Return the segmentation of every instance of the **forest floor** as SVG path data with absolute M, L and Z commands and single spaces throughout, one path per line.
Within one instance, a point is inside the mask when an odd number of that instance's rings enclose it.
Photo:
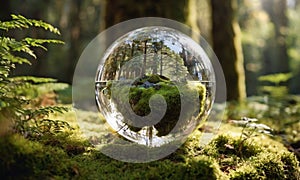
M 21 136 L 17 134 L 9 134 L 2 136 L 0 140 L 1 168 L 1 177 L 6 177 L 9 179 L 34 179 L 38 178 L 57 179 L 294 179 L 296 180 L 300 178 L 300 174 L 299 163 L 294 154 L 288 151 L 286 147 L 275 138 L 263 133 L 257 133 L 247 136 L 241 135 L 245 132 L 245 128 L 236 126 L 230 123 L 223 122 L 217 132 L 213 132 L 214 138 L 209 144 L 203 147 L 199 145 L 199 138 L 201 137 L 203 128 L 196 130 L 180 148 L 166 158 L 160 160 L 147 163 L 131 163 L 119 161 L 106 156 L 94 147 L 81 135 L 76 118 L 85 118 L 87 123 L 99 119 L 98 113 L 83 111 L 75 114 L 74 110 L 63 114 L 56 114 L 51 118 L 58 119 L 63 119 L 71 124 L 75 129 L 70 131 L 60 132 L 56 134 L 46 135 L 32 139 Z M 215 124 L 205 124 L 207 129 Z

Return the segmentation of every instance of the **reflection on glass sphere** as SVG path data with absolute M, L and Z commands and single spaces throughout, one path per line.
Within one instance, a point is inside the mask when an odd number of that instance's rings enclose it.
M 176 30 L 169 28 L 157 26 L 151 26 L 138 29 L 130 32 L 121 37 L 112 44 L 106 51 L 101 62 L 105 63 L 99 65 L 95 83 L 96 89 L 96 96 L 97 106 L 106 119 L 109 125 L 119 134 L 128 140 L 149 146 L 158 146 L 176 140 L 190 133 L 205 120 L 211 109 L 215 95 L 215 75 L 210 61 L 204 49 L 190 38 L 184 34 Z

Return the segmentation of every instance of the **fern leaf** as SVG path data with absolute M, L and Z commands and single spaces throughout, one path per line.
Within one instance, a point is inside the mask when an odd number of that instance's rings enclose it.
M 45 50 L 46 50 L 48 49 L 41 44 L 49 43 L 60 44 L 64 44 L 64 42 L 59 40 L 51 39 L 36 39 L 30 38 L 26 38 L 22 41 L 25 42 L 29 45 L 33 47 L 37 47 L 41 48 Z
M 12 19 L 18 22 L 20 22 L 20 26 L 26 28 L 28 28 L 28 26 L 40 27 L 53 33 L 60 35 L 60 31 L 56 28 L 50 24 L 43 21 L 39 20 L 28 19 L 21 15 L 12 15 Z
M 0 42 L 3 47 L 6 51 L 19 52 L 24 52 L 35 58 L 36 58 L 36 56 L 32 50 L 31 50 L 29 45 L 28 44 L 21 41 L 22 42 L 15 40 L 17 39 L 6 37 L 0 37 Z
M 30 27 L 37 27 L 42 28 L 53 33 L 60 35 L 60 31 L 56 28 L 50 24 L 40 20 L 28 19 L 21 15 L 11 15 L 13 20 L 4 22 L 0 21 L 0 29 L 8 31 L 10 29 L 26 29 Z
M 31 65 L 31 63 L 28 59 L 12 55 L 13 54 L 9 53 L 4 54 L 0 53 L 0 57 L 1 57 L 3 61 L 8 61 L 12 63 L 21 64 L 27 64 Z

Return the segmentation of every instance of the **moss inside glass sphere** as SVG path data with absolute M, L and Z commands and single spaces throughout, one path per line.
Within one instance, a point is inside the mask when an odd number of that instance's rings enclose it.
M 116 107 L 124 117 L 127 124 L 128 128 L 135 132 L 139 131 L 144 127 L 134 127 L 135 119 L 133 119 L 129 112 L 133 111 L 137 116 L 147 116 L 151 111 L 157 112 L 158 109 L 162 108 L 159 99 L 154 96 L 155 94 L 160 95 L 163 97 L 167 105 L 166 111 L 163 117 L 154 126 L 156 130 L 156 134 L 158 137 L 167 135 L 173 130 L 177 123 L 181 123 L 177 126 L 182 128 L 190 123 L 191 117 L 198 118 L 203 114 L 206 94 L 206 89 L 204 85 L 199 82 L 182 82 L 178 83 L 172 82 L 169 78 L 155 74 L 148 74 L 136 79 L 133 83 L 123 86 L 127 82 L 118 81 L 112 91 L 118 95 L 112 97 L 112 101 L 116 104 Z M 150 109 L 149 102 L 152 96 L 152 106 Z M 195 106 L 194 103 L 189 103 L 198 101 L 198 106 Z M 124 105 L 129 101 L 130 107 Z M 184 113 L 181 112 L 183 105 L 184 107 Z M 179 127 L 175 131 L 180 129 Z M 179 121 L 180 119 L 184 120 Z

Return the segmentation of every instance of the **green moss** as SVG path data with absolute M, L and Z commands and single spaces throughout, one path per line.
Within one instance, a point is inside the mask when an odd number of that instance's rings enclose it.
M 289 153 L 287 156 L 287 152 L 283 153 L 284 152 L 275 153 L 277 154 L 273 153 L 264 152 L 262 153 L 261 153 L 257 156 L 252 158 L 251 160 L 253 160 L 251 162 L 256 169 L 257 173 L 262 176 L 263 176 L 267 179 L 293 179 L 297 180 L 300 176 L 299 175 L 299 169 L 296 167 L 300 167 L 299 166 L 294 156 Z
M 300 179 L 300 170 L 299 163 L 294 155 L 295 154 L 284 152 L 284 151 L 280 153 L 280 157 L 281 161 L 284 165 L 283 167 L 285 172 L 286 178 L 289 179 Z
M 221 154 L 233 156 L 237 156 L 239 158 L 249 158 L 261 152 L 262 150 L 260 146 L 255 144 L 250 141 L 245 141 L 239 138 L 234 138 L 227 135 L 219 135 L 217 138 L 212 141 L 210 145 L 214 147 L 214 150 L 209 149 L 205 150 L 211 155 L 216 157 L 220 155 Z
M 30 141 L 18 135 L 9 136 L 1 137 L 0 142 L 0 161 L 1 177 L 3 178 L 8 177 L 16 179 L 32 179 L 48 177 L 52 177 L 69 178 L 73 172 L 72 167 L 75 166 L 75 162 L 68 160 L 68 156 L 62 149 L 55 147 L 45 146 L 40 143 Z
M 222 175 L 223 176 L 219 166 L 215 160 L 213 158 L 201 155 L 189 160 L 187 163 L 187 167 L 186 172 L 184 179 L 204 179 L 202 180 L 211 179 L 209 180 L 217 179 L 221 179 Z
M 80 175 L 86 179 L 96 179 L 100 177 L 103 179 L 167 179 L 220 179 L 222 173 L 219 169 L 218 165 L 214 159 L 204 156 L 200 156 L 196 158 L 192 159 L 187 162 L 174 162 L 167 159 L 152 162 L 148 163 L 127 163 L 114 160 L 103 157 L 99 154 L 101 157 L 97 159 L 93 158 L 89 159 L 89 161 L 85 161 L 81 165 L 82 169 L 85 169 L 80 171 L 82 174 Z
M 233 137 L 226 135 L 220 135 L 215 139 L 204 149 L 204 153 L 209 156 L 219 159 L 219 165 L 221 170 L 229 174 L 230 179 L 295 179 L 299 178 L 299 165 L 296 159 L 295 155 L 289 152 L 285 149 L 279 146 L 275 152 L 273 146 L 264 146 L 264 142 L 254 143 L 254 139 L 248 138 L 250 139 L 244 140 L 240 139 L 240 137 Z M 271 139 L 265 138 L 264 141 L 267 141 L 269 145 L 274 144 L 276 145 L 277 143 Z
M 256 168 L 251 165 L 246 164 L 246 165 L 240 167 L 234 170 L 231 170 L 230 175 L 230 179 L 235 180 L 256 180 L 267 179 L 259 174 L 258 175 Z
M 283 149 L 275 152 L 267 148 L 261 148 L 261 144 L 245 145 L 246 151 L 252 148 L 258 148 L 260 151 L 253 152 L 250 157 L 244 156 L 238 156 L 231 151 L 238 138 L 228 136 L 220 135 L 203 149 L 199 144 L 199 138 L 201 133 L 197 132 L 190 136 L 185 144 L 170 156 L 160 160 L 147 163 L 128 163 L 115 160 L 110 158 L 90 147 L 83 141 L 74 141 L 74 136 L 69 139 L 65 136 L 45 137 L 37 142 L 25 139 L 18 135 L 5 136 L 0 138 L 0 172 L 1 177 L 9 179 L 34 179 L 38 178 L 55 179 L 155 179 L 258 179 L 299 179 L 299 165 L 294 155 L 286 150 Z M 84 146 L 84 152 L 70 154 L 67 147 Z M 119 143 L 113 150 L 126 151 L 126 147 Z M 143 147 L 141 144 L 136 146 Z
M 283 179 L 285 178 L 284 165 L 281 161 L 279 155 L 270 153 L 262 153 L 255 157 L 254 156 L 252 164 L 253 163 L 255 168 L 258 173 L 259 174 L 267 178 L 268 179 Z
M 178 121 L 180 116 L 187 120 L 180 125 L 184 127 L 191 118 L 196 112 L 199 120 L 204 111 L 204 106 L 206 98 L 206 91 L 205 86 L 200 83 L 186 83 L 176 84 L 165 77 L 157 75 L 146 75 L 143 77 L 138 79 L 131 84 L 133 85 L 124 85 L 124 82 L 117 82 L 112 91 L 118 95 L 113 98 L 113 101 L 117 103 L 117 108 L 123 115 L 125 119 L 125 122 L 128 122 L 128 126 L 132 131 L 138 132 L 141 128 L 134 127 L 135 121 L 130 114 L 132 108 L 134 113 L 140 116 L 147 116 L 151 111 L 157 112 L 160 108 L 160 99 L 153 95 L 157 94 L 162 96 L 166 102 L 167 106 L 166 113 L 158 123 L 153 126 L 158 130 L 157 136 L 163 136 L 169 134 L 174 128 Z M 192 102 L 195 102 L 198 97 L 199 101 L 197 108 Z M 181 114 L 182 105 L 186 109 L 185 112 Z M 149 105 L 150 98 L 153 105 L 151 108 Z M 129 92 L 129 100 L 126 99 L 128 90 Z M 129 101 L 130 107 L 126 106 L 127 101 Z M 181 101 L 182 98 L 185 101 Z M 156 107 L 155 104 L 159 104 Z
M 146 163 L 128 163 L 115 160 L 106 156 L 92 147 L 85 141 L 78 137 L 78 134 L 73 134 L 69 133 L 52 136 L 44 136 L 38 139 L 32 140 L 25 139 L 18 135 L 9 135 L 0 137 L 0 177 L 6 179 L 38 179 L 42 178 L 49 179 L 219 179 L 223 180 L 230 179 L 288 179 L 295 180 L 299 179 L 299 164 L 294 154 L 289 152 L 279 143 L 266 136 L 261 136 L 247 139 L 241 149 L 243 153 L 239 153 L 240 136 L 234 137 L 227 135 L 219 135 L 205 147 L 200 146 L 199 141 L 202 134 L 200 131 L 195 131 L 179 149 L 169 156 L 157 161 Z M 92 112 L 82 112 L 81 119 L 85 115 L 88 122 L 95 122 L 97 114 Z M 118 143 L 112 149 L 117 152 L 120 151 L 128 151 L 129 147 L 124 147 L 124 144 Z M 234 127 L 226 125 L 226 132 L 230 129 L 235 131 Z M 144 146 L 140 145 L 135 145 L 137 150 Z M 69 112 L 62 116 L 70 116 Z

